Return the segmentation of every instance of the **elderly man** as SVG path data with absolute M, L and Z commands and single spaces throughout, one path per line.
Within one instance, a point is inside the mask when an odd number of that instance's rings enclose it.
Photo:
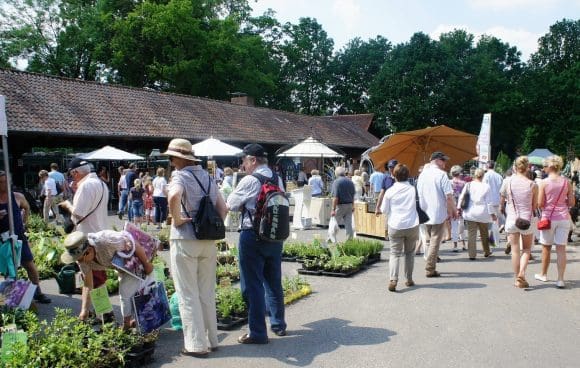
M 40 182 L 42 185 L 42 193 L 44 197 L 43 210 L 43 217 L 44 221 L 48 224 L 50 220 L 49 214 L 50 214 L 51 209 L 53 213 L 57 222 L 60 215 L 56 205 L 63 199 L 57 192 L 56 183 L 46 170 L 40 170 L 39 175 Z
M 220 216 L 224 219 L 227 211 L 223 198 L 219 193 L 217 185 L 207 172 L 199 165 L 200 161 L 194 155 L 191 144 L 188 140 L 177 138 L 171 141 L 164 155 L 169 156 L 170 163 L 174 168 L 168 190 L 169 211 L 172 217 L 170 236 L 170 258 L 171 270 L 175 283 L 184 336 L 184 347 L 181 351 L 182 355 L 205 359 L 218 345 L 215 296 L 217 251 L 213 240 L 202 240 L 196 238 L 191 219 L 198 213 L 203 199 L 207 193 Z
M 107 220 L 107 204 L 109 196 L 109 192 L 107 186 L 92 172 L 89 162 L 79 158 L 74 158 L 69 165 L 69 174 L 76 185 L 76 191 L 74 195 L 72 204 L 69 200 L 61 202 L 60 206 L 67 210 L 71 214 L 71 218 L 76 227 L 76 230 L 85 234 L 94 233 L 107 229 L 108 225 Z M 106 271 L 96 270 L 91 273 L 84 275 L 84 286 L 82 290 L 82 303 L 79 317 L 82 321 L 89 317 L 90 301 L 88 294 L 93 287 L 97 288 L 103 285 L 106 281 Z M 111 319 L 110 314 L 106 318 Z
M 278 336 L 286 335 L 285 311 L 281 272 L 282 241 L 267 242 L 258 238 L 253 226 L 253 221 L 256 211 L 256 205 L 263 181 L 276 185 L 283 190 L 282 179 L 267 166 L 267 155 L 262 146 L 258 144 L 249 144 L 243 148 L 243 165 L 246 172 L 253 175 L 246 175 L 238 184 L 232 193 L 228 196 L 227 203 L 229 210 L 241 212 L 239 247 L 239 257 L 241 280 L 241 289 L 247 303 L 249 311 L 249 333 L 243 335 L 238 338 L 238 342 L 242 344 L 264 344 L 269 343 L 265 319 L 266 311 L 269 311 L 271 331 Z
M 344 223 L 347 237 L 349 239 L 353 238 L 354 232 L 352 221 L 352 216 L 354 209 L 353 205 L 355 192 L 355 187 L 353 182 L 346 177 L 346 169 L 343 167 L 337 167 L 335 170 L 335 174 L 336 178 L 332 185 L 331 195 L 332 197 L 332 207 L 331 216 L 335 216 L 338 223 Z
M 438 256 L 438 251 L 445 232 L 445 222 L 448 218 L 457 219 L 457 212 L 453 195 L 453 188 L 445 170 L 446 163 L 450 158 L 442 152 L 433 152 L 430 158 L 430 163 L 425 166 L 418 179 L 417 183 L 417 187 L 420 203 L 420 207 L 426 212 L 430 219 L 425 223 L 429 244 L 426 262 L 426 277 L 437 277 L 441 274 L 435 270 Z
M 14 226 L 14 232 L 22 242 L 21 259 L 21 265 L 26 271 L 29 279 L 37 288 L 33 299 L 39 303 L 46 304 L 51 302 L 51 299 L 41 292 L 39 280 L 39 275 L 33 259 L 33 255 L 30 249 L 27 237 L 26 237 L 24 227 L 25 223 L 22 216 L 21 208 L 29 210 L 28 203 L 22 194 L 18 193 L 12 192 L 12 214 Z M 9 231 L 8 190 L 8 179 L 5 171 L 0 171 L 0 233 Z

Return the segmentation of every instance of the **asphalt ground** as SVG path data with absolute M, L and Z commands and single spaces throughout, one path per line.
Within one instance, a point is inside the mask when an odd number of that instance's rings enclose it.
M 425 278 L 423 256 L 415 256 L 414 287 L 406 288 L 401 280 L 396 293 L 387 291 L 389 244 L 386 240 L 381 261 L 350 278 L 303 276 L 312 284 L 313 294 L 287 307 L 288 336 L 283 337 L 271 336 L 268 345 L 242 345 L 237 343 L 237 337 L 246 332 L 247 326 L 231 331 L 219 331 L 220 348 L 206 359 L 179 356 L 179 350 L 183 347 L 182 333 L 162 328 L 153 361 L 147 367 L 290 367 L 480 367 L 579 367 L 580 307 L 580 238 L 575 234 L 575 242 L 567 247 L 566 289 L 555 288 L 556 268 L 554 250 L 549 271 L 550 282 L 544 283 L 534 280 L 533 275 L 540 270 L 540 245 L 533 246 L 535 260 L 530 263 L 526 276 L 532 287 L 524 290 L 515 288 L 510 259 L 504 253 L 505 237 L 491 258 L 484 258 L 479 244 L 477 261 L 470 261 L 466 252 L 452 253 L 450 241 L 441 245 L 439 269 L 443 276 L 439 278 Z M 80 306 L 79 296 L 59 295 L 55 280 L 42 281 L 43 290 L 54 300 L 52 304 L 39 306 L 39 316 L 49 318 L 55 307 L 67 307 L 78 313 Z M 317 234 L 325 240 L 326 229 L 295 231 L 297 240 L 312 240 Z M 283 274 L 294 276 L 299 264 L 284 262 Z M 119 320 L 118 296 L 110 296 Z M 236 243 L 238 234 L 230 231 L 227 236 L 229 242 Z M 111 223 L 120 228 L 123 223 L 111 215 Z M 168 252 L 161 252 L 161 257 L 168 258 Z M 338 239 L 345 237 L 342 229 Z

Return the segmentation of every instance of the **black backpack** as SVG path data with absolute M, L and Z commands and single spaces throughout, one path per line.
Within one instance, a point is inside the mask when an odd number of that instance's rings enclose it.
M 211 181 L 211 177 L 208 177 L 208 188 L 206 191 L 197 177 L 191 171 L 191 173 L 204 193 L 204 197 L 201 199 L 198 210 L 195 217 L 192 222 L 196 238 L 200 240 L 220 240 L 225 238 L 225 224 L 215 208 L 215 206 L 210 197 Z M 192 217 L 188 214 L 182 198 L 182 205 L 186 214 L 190 217 Z
M 278 176 L 274 173 L 271 179 L 259 174 L 253 174 L 260 182 L 261 188 L 257 198 L 255 215 L 252 220 L 253 228 L 260 240 L 269 241 L 283 241 L 288 238 L 290 232 L 289 219 L 289 202 L 285 194 L 280 188 L 278 184 Z

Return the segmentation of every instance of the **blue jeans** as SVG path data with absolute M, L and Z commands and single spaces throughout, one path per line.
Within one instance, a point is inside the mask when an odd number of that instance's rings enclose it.
M 132 211 L 129 213 L 133 216 L 130 216 L 131 220 L 135 217 L 143 217 L 143 201 L 139 200 L 134 200 L 129 202 L 131 202 L 131 207 Z
M 168 202 L 166 197 L 153 197 L 154 202 L 155 206 L 155 223 L 159 224 L 160 223 L 165 222 L 167 218 Z
M 258 240 L 253 230 L 242 230 L 239 239 L 239 257 L 241 290 L 249 309 L 249 334 L 251 338 L 261 342 L 268 339 L 265 317 L 267 311 L 270 316 L 271 329 L 274 331 L 287 329 L 284 317 L 285 309 L 283 291 L 281 279 L 281 268 L 282 242 L 266 242 Z
M 127 205 L 128 195 L 128 191 L 127 189 L 123 189 L 120 194 L 120 198 L 118 210 L 119 213 L 124 213 Z

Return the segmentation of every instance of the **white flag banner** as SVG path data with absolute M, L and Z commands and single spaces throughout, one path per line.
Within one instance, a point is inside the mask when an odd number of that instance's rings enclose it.
M 491 150 L 491 113 L 486 113 L 483 117 L 481 128 L 477 143 L 478 160 L 481 166 L 485 165 L 490 160 Z
M 4 136 L 8 136 L 7 119 L 5 109 L 5 96 L 1 95 L 0 96 L 0 135 Z

